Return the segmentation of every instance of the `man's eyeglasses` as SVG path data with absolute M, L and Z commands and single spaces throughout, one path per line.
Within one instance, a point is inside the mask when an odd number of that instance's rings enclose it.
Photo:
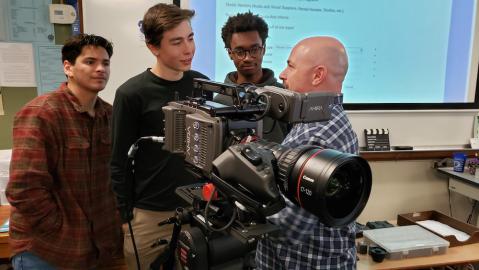
M 255 58 L 261 55 L 263 51 L 264 47 L 265 46 L 254 46 L 249 49 L 243 49 L 239 48 L 233 49 L 227 48 L 228 52 L 233 54 L 234 55 L 239 59 L 243 59 L 246 58 L 246 54 L 249 53 L 250 56 Z

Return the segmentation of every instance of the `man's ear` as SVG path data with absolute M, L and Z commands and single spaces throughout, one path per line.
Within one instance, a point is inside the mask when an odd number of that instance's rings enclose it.
M 73 77 L 73 64 L 71 64 L 68 60 L 64 60 L 63 64 L 65 76 L 66 75 L 68 78 Z
M 159 54 L 159 48 L 154 45 L 147 43 L 147 46 L 150 51 L 151 51 L 154 56 L 158 56 Z
M 317 65 L 319 66 L 314 67 L 313 71 L 313 75 L 312 84 L 316 86 L 322 84 L 326 79 L 327 73 L 327 69 L 326 67 L 322 65 Z

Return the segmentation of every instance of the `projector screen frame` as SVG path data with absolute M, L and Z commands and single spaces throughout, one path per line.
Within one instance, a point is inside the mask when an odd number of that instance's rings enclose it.
M 417 111 L 454 110 L 479 110 L 479 0 L 474 0 L 475 4 L 473 18 L 474 18 L 472 28 L 473 30 L 471 50 L 472 50 L 470 62 L 471 67 L 469 71 L 470 72 L 477 75 L 475 77 L 471 76 L 469 80 L 470 85 L 469 90 L 475 89 L 474 94 L 469 94 L 474 96 L 474 102 L 453 102 L 431 103 L 382 103 L 352 103 L 344 102 L 344 108 L 349 111 L 409 111 L 407 110 Z M 195 0 L 173 0 L 173 3 L 183 8 L 190 8 L 190 2 Z M 276 74 L 277 77 L 280 74 Z M 255 13 L 254 9 L 252 12 Z

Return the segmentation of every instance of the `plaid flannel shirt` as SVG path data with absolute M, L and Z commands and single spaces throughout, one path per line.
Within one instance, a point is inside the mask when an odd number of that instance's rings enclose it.
M 268 218 L 274 223 L 280 226 L 283 234 L 275 238 L 271 237 L 260 241 L 257 248 L 256 259 L 256 265 L 258 269 L 342 269 L 356 269 L 355 234 L 356 233 L 355 222 L 341 228 L 334 228 L 326 226 L 320 222 L 316 216 L 297 206 L 285 198 L 287 206 L 278 213 Z M 332 119 L 324 122 L 304 123 L 296 124 L 284 140 L 282 144 L 291 147 L 309 144 L 337 150 L 343 152 L 358 154 L 358 139 L 344 111 L 340 100 L 332 107 Z
M 98 98 L 95 105 L 95 117 L 81 111 L 78 100 L 69 91 L 66 84 L 62 84 L 55 92 L 35 98 L 18 112 L 15 117 L 13 131 L 13 148 L 9 181 L 6 192 L 11 205 L 10 230 L 10 243 L 14 255 L 26 251 L 31 251 L 59 269 L 91 269 L 121 250 L 121 226 L 114 196 L 110 186 L 109 163 L 111 150 L 110 131 L 111 106 Z

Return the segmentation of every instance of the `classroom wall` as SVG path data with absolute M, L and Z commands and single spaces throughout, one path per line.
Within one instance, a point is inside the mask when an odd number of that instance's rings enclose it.
M 142 35 L 139 30 L 138 22 L 142 19 L 144 14 L 148 8 L 158 3 L 172 3 L 172 0 L 135 0 L 134 2 L 127 0 L 83 0 L 83 18 L 84 32 L 103 36 L 111 41 L 114 46 L 114 53 L 111 59 L 111 70 L 110 79 L 106 88 L 100 93 L 100 97 L 104 99 L 108 102 L 113 103 L 115 90 L 128 79 L 142 72 L 155 63 L 155 59 L 146 46 Z
M 361 146 L 365 146 L 364 129 L 371 128 L 388 128 L 390 132 L 390 139 L 391 145 L 425 146 L 427 146 L 433 149 L 447 148 L 451 146 L 462 146 L 469 143 L 469 140 L 473 135 L 474 118 L 477 114 L 478 110 L 447 110 L 442 111 L 375 111 L 371 112 L 357 111 L 349 111 L 348 115 L 351 121 L 353 128 L 358 135 L 359 141 Z
M 0 149 L 10 149 L 12 145 L 12 134 L 13 122 L 14 116 L 18 110 L 30 100 L 37 96 L 37 92 L 36 88 L 28 87 L 0 87 L 1 92 L 2 94 L 4 110 L 5 115 L 0 115 Z
M 29 101 L 37 96 L 37 87 L 0 87 L 0 90 L 2 94 L 5 113 L 5 115 L 0 115 L 0 149 L 10 149 L 12 146 L 12 131 L 14 115 Z M 72 33 L 70 25 L 54 25 L 55 39 L 55 45 L 63 44 L 64 42 Z M 60 0 L 53 0 L 52 3 L 60 3 Z
M 369 162 L 373 175 L 373 184 L 371 194 L 365 209 L 359 217 L 357 222 L 366 223 L 367 221 L 382 220 L 392 220 L 396 219 L 398 214 L 422 211 L 433 210 L 439 211 L 445 214 L 450 214 L 449 203 L 448 178 L 432 168 L 433 160 L 416 160 L 414 161 L 387 161 Z M 466 221 L 468 216 L 471 211 L 473 202 L 468 198 L 457 193 L 451 192 L 451 208 L 452 216 L 462 221 Z

